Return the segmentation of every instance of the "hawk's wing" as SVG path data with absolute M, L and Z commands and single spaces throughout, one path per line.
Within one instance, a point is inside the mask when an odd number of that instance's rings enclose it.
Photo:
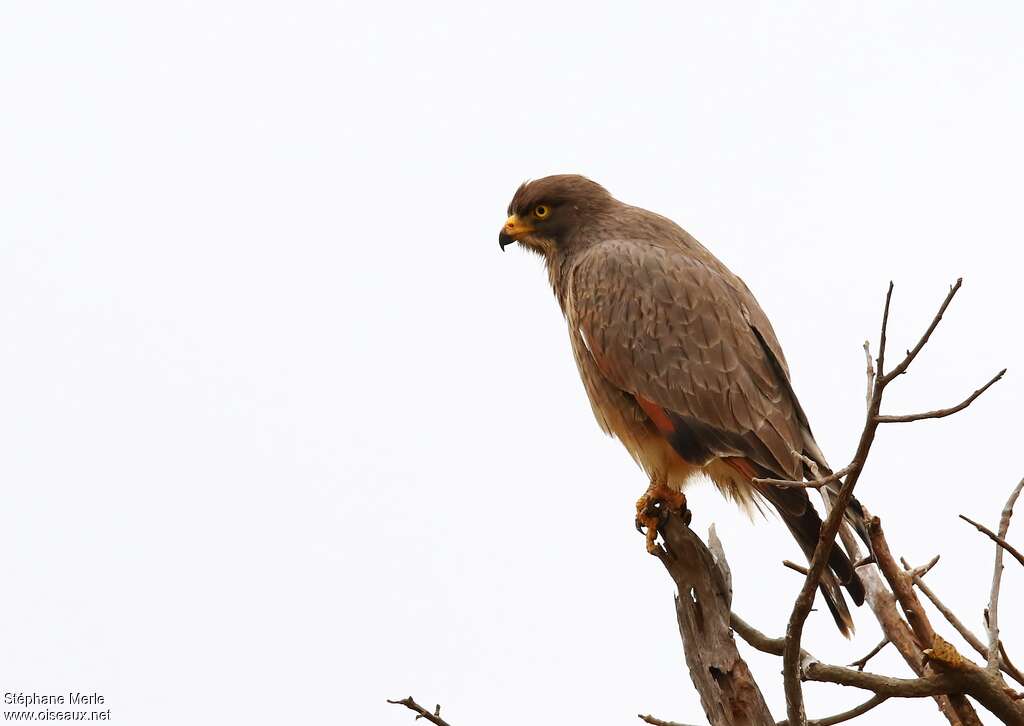
M 598 366 L 611 383 L 632 395 L 650 415 L 654 406 L 668 416 L 678 440 L 672 443 L 692 463 L 705 463 L 711 456 L 746 457 L 779 477 L 800 479 L 804 469 L 797 452 L 803 453 L 809 440 L 817 455 L 805 418 L 790 387 L 786 364 L 770 324 L 746 285 L 696 242 L 691 249 L 625 240 L 602 242 L 581 255 L 571 269 L 568 306 Z

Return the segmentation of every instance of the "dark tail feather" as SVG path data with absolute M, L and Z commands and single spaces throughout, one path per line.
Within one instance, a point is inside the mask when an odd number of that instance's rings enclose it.
M 819 537 L 822 521 L 812 504 L 804 488 L 767 486 L 762 489 L 762 495 L 774 506 L 800 546 L 808 560 L 812 559 Z M 837 541 L 832 550 L 829 559 L 830 572 L 826 570 L 820 582 L 820 589 L 837 625 L 844 636 L 849 637 L 854 628 L 851 615 L 839 585 L 844 586 L 857 606 L 863 603 L 865 595 L 864 587 L 845 552 Z

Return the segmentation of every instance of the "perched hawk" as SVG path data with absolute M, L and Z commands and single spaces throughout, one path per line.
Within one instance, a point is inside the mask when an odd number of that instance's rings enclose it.
M 686 502 L 681 491 L 696 474 L 705 473 L 725 495 L 748 508 L 766 501 L 776 509 L 808 558 L 812 557 L 822 522 L 804 489 L 754 484 L 753 478 L 800 480 L 813 477 L 805 461 L 813 461 L 823 473 L 830 471 L 790 383 L 788 367 L 773 328 L 746 284 L 689 234 L 666 217 L 617 201 L 600 185 L 579 175 L 558 175 L 523 184 L 514 195 L 498 240 L 502 249 L 515 241 L 544 258 L 553 290 L 564 313 L 579 372 L 602 430 L 618 438 L 650 478 L 650 487 L 637 504 L 637 523 L 647 528 L 648 548 L 653 548 L 658 523 L 649 506 L 653 501 L 679 508 Z M 820 588 L 841 632 L 849 636 L 853 622 L 839 585 L 860 605 L 865 591 L 846 554 L 835 546 Z

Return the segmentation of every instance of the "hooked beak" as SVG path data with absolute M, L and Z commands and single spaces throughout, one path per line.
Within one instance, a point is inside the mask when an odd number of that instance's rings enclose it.
M 534 228 L 529 224 L 519 219 L 516 215 L 512 215 L 506 221 L 499 234 L 499 245 L 502 251 L 508 245 L 518 241 L 519 237 L 533 232 Z

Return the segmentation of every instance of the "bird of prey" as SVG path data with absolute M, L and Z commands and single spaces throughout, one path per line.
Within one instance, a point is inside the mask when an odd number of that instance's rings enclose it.
M 787 363 L 771 324 L 745 283 L 682 228 L 663 216 L 618 201 L 600 185 L 579 175 L 556 175 L 525 183 L 516 190 L 498 239 L 502 250 L 513 241 L 544 258 L 551 286 L 566 319 L 577 366 L 598 423 L 605 432 L 617 438 L 649 477 L 650 486 L 637 503 L 637 525 L 646 527 L 648 549 L 653 552 L 657 533 L 657 505 L 680 510 L 685 506 L 684 487 L 697 474 L 703 473 L 727 496 L 749 510 L 766 502 L 775 508 L 809 560 L 813 554 L 822 523 L 804 488 L 759 484 L 754 479 L 813 479 L 812 461 L 821 472 L 830 472 L 792 387 Z M 865 591 L 846 553 L 836 545 L 819 587 L 841 632 L 848 637 L 854 626 L 840 584 L 860 606 Z

